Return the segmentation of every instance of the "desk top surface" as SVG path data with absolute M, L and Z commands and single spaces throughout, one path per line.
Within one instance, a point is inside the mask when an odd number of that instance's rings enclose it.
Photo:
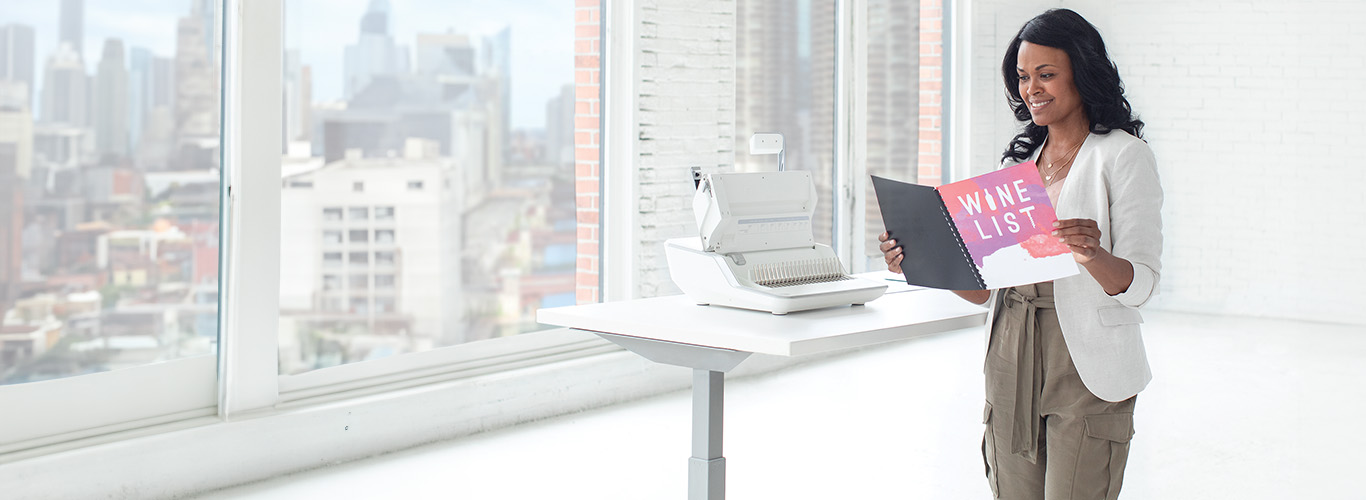
M 986 316 L 986 308 L 968 303 L 949 291 L 913 288 L 906 289 L 904 283 L 882 297 L 863 306 L 845 306 L 790 313 L 783 316 L 762 312 L 718 306 L 699 306 L 684 295 L 680 295 L 544 309 L 537 311 L 537 322 L 577 329 L 749 352 L 786 356 L 803 355 L 862 346 L 982 325 Z

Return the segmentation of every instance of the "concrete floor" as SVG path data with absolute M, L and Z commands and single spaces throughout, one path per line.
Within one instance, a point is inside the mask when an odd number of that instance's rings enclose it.
M 1145 338 L 1156 379 L 1139 398 L 1131 457 L 1121 499 L 1364 499 L 1356 474 L 1366 435 L 1359 425 L 1366 401 L 1366 327 L 1145 311 Z M 726 384 L 726 443 L 728 499 L 989 499 L 979 449 L 981 434 L 983 333 L 973 329 L 884 346 Z M 205 494 L 202 499 L 412 498 L 480 499 L 685 499 L 689 445 L 690 395 L 675 393 Z

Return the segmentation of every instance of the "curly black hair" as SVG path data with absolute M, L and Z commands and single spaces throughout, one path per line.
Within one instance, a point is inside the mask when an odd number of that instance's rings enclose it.
M 1124 94 L 1124 87 L 1115 64 L 1110 59 L 1098 29 L 1077 13 L 1068 9 L 1051 9 L 1025 23 L 1009 45 L 1002 63 L 1002 71 L 1009 105 L 1018 121 L 1024 122 L 1024 130 L 1012 139 L 1002 156 L 1002 161 L 1009 158 L 1021 161 L 1028 158 L 1042 143 L 1047 134 L 1047 128 L 1033 123 L 1029 109 L 1019 93 L 1018 84 L 1019 78 L 1016 67 L 1020 44 L 1025 41 L 1035 44 L 1062 49 L 1068 54 L 1072 67 L 1073 78 L 1093 133 L 1106 134 L 1113 130 L 1123 130 L 1140 139 L 1144 123 L 1133 115 L 1131 106 Z

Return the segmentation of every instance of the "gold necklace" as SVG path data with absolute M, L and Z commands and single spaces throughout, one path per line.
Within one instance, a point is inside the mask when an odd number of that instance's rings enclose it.
M 1044 180 L 1046 185 L 1051 185 L 1053 177 L 1068 166 L 1075 156 L 1084 142 L 1084 140 L 1078 143 L 1065 158 L 1067 159 L 1060 162 L 1057 160 L 1048 163 L 1044 170 L 1045 170 Z M 1057 169 L 1052 168 L 1056 162 L 1060 165 Z M 1051 169 L 1052 173 L 1048 173 Z

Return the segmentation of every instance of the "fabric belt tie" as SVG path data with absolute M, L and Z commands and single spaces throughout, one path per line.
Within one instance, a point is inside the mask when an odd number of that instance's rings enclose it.
M 1053 296 L 1026 295 L 1036 293 L 1036 286 L 1009 288 L 1005 293 L 1006 307 L 1004 312 L 1009 315 L 1009 327 L 1016 332 L 1023 331 L 1016 346 L 1016 358 L 1018 362 L 1015 375 L 1014 413 L 1015 417 L 1011 425 L 1010 448 L 1012 453 L 1020 455 L 1031 463 L 1037 463 L 1039 435 L 1041 395 L 1043 380 L 1043 356 L 1041 343 L 1038 338 L 1039 324 L 1037 313 L 1039 309 L 1056 309 Z

